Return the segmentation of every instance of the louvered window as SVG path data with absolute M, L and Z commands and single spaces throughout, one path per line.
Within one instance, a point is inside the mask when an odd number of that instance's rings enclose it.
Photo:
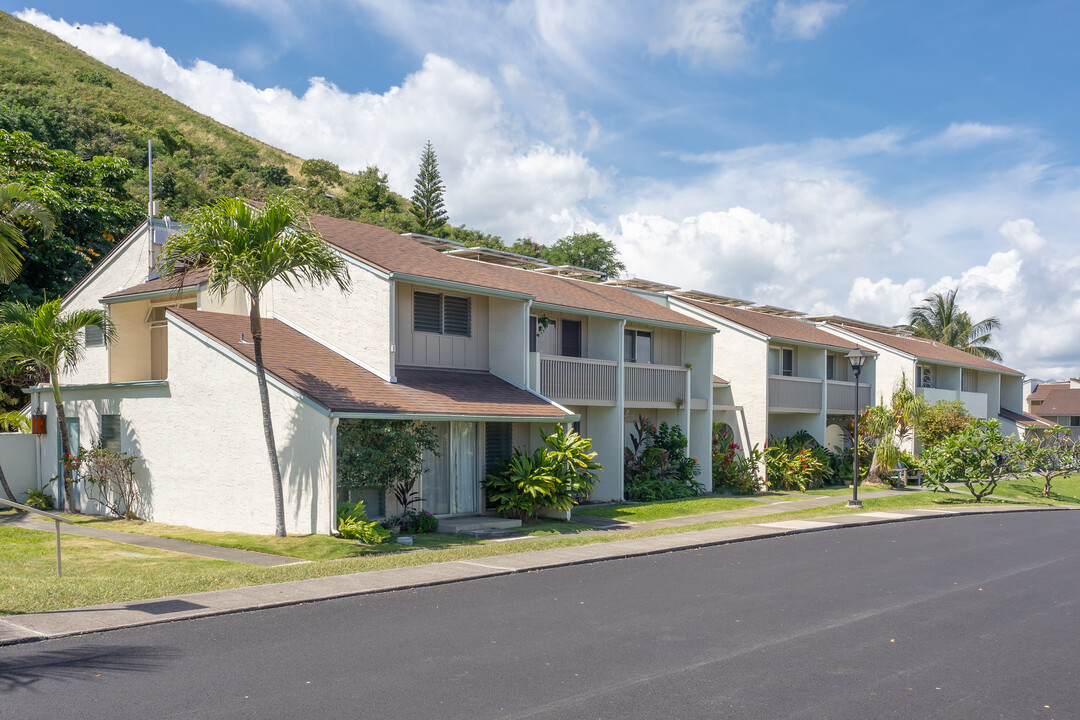
M 105 448 L 115 452 L 120 452 L 121 446 L 121 420 L 120 415 L 114 414 L 104 414 L 100 416 L 100 445 Z
M 100 347 L 104 345 L 104 335 L 100 327 L 93 325 L 89 325 L 84 328 L 84 333 L 85 347 Z
M 581 326 L 581 321 L 564 320 L 562 324 L 562 350 L 561 354 L 566 357 L 582 357 Z
M 434 333 L 438 334 L 442 333 L 442 310 L 441 305 L 442 295 L 423 292 L 414 292 L 414 331 Z
M 470 297 L 443 296 L 444 334 L 465 337 L 471 337 L 470 308 Z
M 469 297 L 452 296 L 416 291 L 414 295 L 414 331 L 465 337 L 471 337 L 471 301 Z

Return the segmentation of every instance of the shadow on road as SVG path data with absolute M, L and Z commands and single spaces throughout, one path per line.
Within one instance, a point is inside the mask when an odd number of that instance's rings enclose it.
M 159 670 L 182 655 L 179 651 L 155 646 L 107 646 L 62 650 L 43 650 L 8 659 L 0 659 L 0 691 L 5 693 L 27 688 L 42 680 L 77 681 L 89 681 L 108 673 L 147 673 Z

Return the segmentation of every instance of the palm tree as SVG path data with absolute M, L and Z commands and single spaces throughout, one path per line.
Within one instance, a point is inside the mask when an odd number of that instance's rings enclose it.
M 100 328 L 107 344 L 115 338 L 113 327 L 105 313 L 99 309 L 87 309 L 64 312 L 61 299 L 57 298 L 35 307 L 23 302 L 0 302 L 0 358 L 12 361 L 18 369 L 27 369 L 47 374 L 50 380 L 61 440 L 61 452 L 65 458 L 73 454 L 65 416 L 61 388 L 60 373 L 75 370 L 80 356 L 80 332 L 91 326 Z M 69 511 L 76 511 L 73 500 L 71 469 L 64 462 L 64 481 L 65 505 Z
M 0 283 L 10 283 L 18 273 L 22 263 L 22 257 L 17 248 L 25 246 L 24 231 L 35 223 L 41 227 L 46 238 L 51 234 L 54 224 L 54 218 L 45 207 L 33 201 L 23 186 L 17 182 L 0 186 Z
M 956 304 L 957 288 L 944 293 L 936 292 L 925 297 L 922 305 L 912 308 L 909 314 L 909 323 L 902 328 L 912 332 L 917 336 L 933 340 L 989 360 L 1001 360 L 1001 355 L 997 350 L 987 345 L 994 330 L 1000 329 L 1001 323 L 997 317 L 992 317 L 973 323 L 968 313 L 959 310 Z
M 870 469 L 866 478 L 866 482 L 883 482 L 882 472 L 896 467 L 900 459 L 901 446 L 912 434 L 925 415 L 926 405 L 923 396 L 915 392 L 908 384 L 905 373 L 894 385 L 890 404 L 886 406 L 883 401 L 868 410 L 865 424 L 867 436 L 876 442 Z
M 256 208 L 239 199 L 227 198 L 195 211 L 185 232 L 169 237 L 157 261 L 163 275 L 180 276 L 196 267 L 208 270 L 208 292 L 223 298 L 237 285 L 246 292 L 250 301 L 249 315 L 265 437 L 270 463 L 275 505 L 275 536 L 285 537 L 285 526 L 282 482 L 270 413 L 269 398 L 263 361 L 260 298 L 267 285 L 278 279 L 292 289 L 296 283 L 319 284 L 336 283 L 343 293 L 349 286 L 348 270 L 343 258 L 329 248 L 301 210 L 286 196 L 279 196 Z

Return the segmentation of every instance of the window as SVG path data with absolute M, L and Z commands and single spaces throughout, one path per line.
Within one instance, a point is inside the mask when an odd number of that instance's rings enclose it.
M 365 511 L 369 519 L 386 517 L 386 489 L 381 487 L 364 487 L 347 489 L 338 487 L 338 503 L 349 503 L 352 507 L 362 500 L 365 504 Z
M 104 335 L 100 327 L 95 325 L 91 325 L 84 328 L 84 342 L 86 348 L 104 346 Z
M 537 352 L 538 320 L 535 316 L 530 316 L 529 321 L 529 352 Z
M 633 330 L 626 330 L 624 336 L 624 359 L 627 362 L 640 363 L 652 363 L 652 332 Z
M 793 376 L 796 374 L 796 357 L 794 348 L 776 347 L 770 347 L 768 353 L 769 373 L 774 375 Z
M 833 380 L 837 379 L 835 370 L 836 364 L 836 356 L 829 354 L 826 358 L 826 380 Z
M 961 390 L 965 392 L 978 392 L 978 373 L 974 370 L 963 369 L 961 379 Z
M 101 446 L 109 450 L 116 452 L 120 452 L 121 448 L 121 420 L 120 415 L 114 414 L 102 414 L 100 417 L 100 432 L 99 441 Z
M 928 366 L 919 366 L 917 370 L 918 386 L 925 388 L 935 388 L 933 368 Z
M 414 295 L 414 331 L 465 337 L 471 337 L 471 298 L 416 291 Z
M 1080 416 L 1071 416 L 1070 421 L 1070 427 L 1080 427 Z
M 581 321 L 564 320 L 562 323 L 562 340 L 561 355 L 567 357 L 582 357 L 581 326 Z

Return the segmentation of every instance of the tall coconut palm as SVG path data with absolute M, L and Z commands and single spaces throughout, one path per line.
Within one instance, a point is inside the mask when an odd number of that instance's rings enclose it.
M 89 326 L 100 328 L 107 344 L 115 337 L 113 327 L 105 313 L 99 309 L 87 309 L 64 312 L 60 298 L 35 306 L 21 302 L 0 302 L 0 358 L 12 361 L 18 368 L 47 373 L 51 386 L 61 441 L 61 453 L 66 457 L 73 454 L 63 404 L 60 376 L 61 372 L 70 372 L 76 368 L 80 357 L 80 334 Z M 64 462 L 64 483 L 65 505 L 69 511 L 77 511 L 74 506 L 71 471 Z
M 956 300 L 958 288 L 944 293 L 936 292 L 925 297 L 922 305 L 912 308 L 909 314 L 909 324 L 903 327 L 919 337 L 930 339 L 951 346 L 980 357 L 992 360 L 1001 360 L 1001 355 L 997 350 L 987 345 L 994 330 L 1000 329 L 1001 323 L 997 317 L 989 317 L 974 324 L 967 312 L 962 311 L 957 307 Z
M 18 273 L 22 263 L 22 256 L 18 249 L 26 244 L 24 235 L 26 230 L 35 225 L 40 226 L 46 238 L 51 234 L 54 224 L 54 218 L 45 207 L 34 201 L 23 186 L 18 183 L 0 185 L 0 283 L 10 283 Z
M 239 199 L 226 198 L 196 211 L 184 232 L 170 236 L 157 261 L 162 274 L 176 276 L 195 268 L 208 270 L 208 292 L 223 298 L 237 286 L 245 291 L 250 301 L 249 316 L 265 437 L 270 464 L 275 506 L 275 535 L 285 537 L 285 525 L 282 481 L 270 413 L 269 398 L 263 361 L 260 302 L 263 290 L 273 281 L 278 280 L 291 288 L 300 283 L 321 285 L 333 282 L 344 292 L 349 288 L 348 270 L 343 258 L 331 250 L 295 203 L 285 195 L 268 200 L 262 207 L 254 207 Z

